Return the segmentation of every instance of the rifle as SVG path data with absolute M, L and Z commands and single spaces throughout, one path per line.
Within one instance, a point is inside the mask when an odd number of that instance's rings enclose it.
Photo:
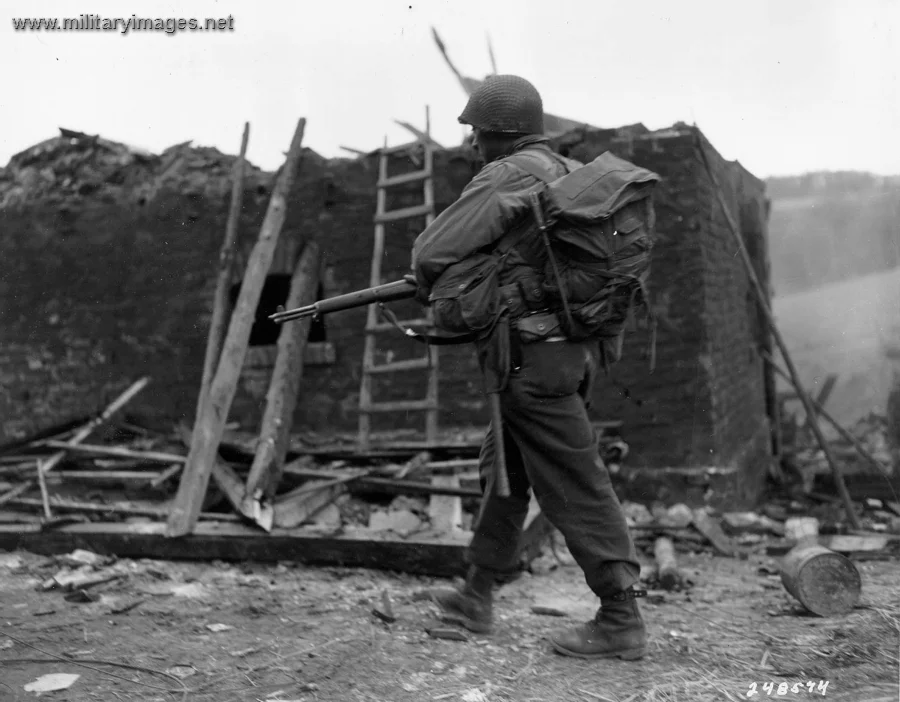
M 414 277 L 410 275 L 400 280 L 322 300 L 309 305 L 287 310 L 279 308 L 277 312 L 269 316 L 272 321 L 279 324 L 308 317 L 317 317 L 324 314 L 366 306 L 370 304 L 388 302 L 411 298 L 415 296 L 417 289 Z
M 400 280 L 322 300 L 312 304 L 289 310 L 280 309 L 268 318 L 279 324 L 295 320 L 366 306 L 370 304 L 390 302 L 414 297 L 417 291 L 417 287 L 414 276 L 408 274 Z M 495 441 L 496 459 L 494 464 L 496 488 L 500 497 L 509 497 L 510 493 L 509 480 L 506 468 L 499 394 L 493 392 L 489 397 L 492 420 L 495 430 Z M 426 337 L 411 330 L 403 330 L 391 314 L 397 328 L 425 343 L 435 343 L 439 340 L 432 336 Z

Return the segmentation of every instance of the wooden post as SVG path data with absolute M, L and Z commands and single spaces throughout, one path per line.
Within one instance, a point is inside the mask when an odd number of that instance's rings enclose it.
M 225 236 L 220 252 L 218 276 L 213 302 L 212 314 L 206 348 L 201 387 L 198 397 L 195 418 L 195 426 L 200 420 L 204 403 L 208 395 L 211 382 L 217 367 L 230 313 L 229 292 L 234 256 L 234 252 L 243 197 L 243 180 L 245 169 L 245 159 L 249 136 L 249 123 L 245 123 L 239 156 L 234 165 L 230 206 Z
M 258 518 L 262 513 L 261 501 L 270 502 L 278 485 L 288 447 L 293 414 L 295 409 L 303 370 L 303 356 L 311 322 L 308 318 L 283 325 L 277 341 L 277 354 L 267 398 L 258 446 L 245 487 L 241 512 L 264 528 L 272 523 L 268 517 Z M 290 309 L 314 303 L 320 276 L 321 254 L 318 242 L 310 240 L 306 244 L 294 272 L 285 306 Z
M 747 251 L 739 228 L 723 197 L 721 187 L 711 168 L 699 131 L 696 131 L 697 146 L 709 178 L 714 188 L 716 198 L 723 212 L 745 266 L 748 277 L 756 295 L 758 304 L 772 332 L 773 337 L 782 355 L 793 384 L 806 412 L 807 417 L 811 418 L 810 426 L 831 469 L 834 480 L 846 511 L 848 520 L 854 529 L 860 529 L 860 524 L 842 474 L 831 452 L 819 425 L 816 412 L 811 399 L 801 384 L 798 373 L 768 303 L 765 289 L 760 281 Z
M 658 579 L 662 587 L 667 590 L 680 590 L 683 586 L 683 579 L 677 563 L 673 542 L 668 537 L 661 537 L 656 539 L 654 546 L 654 554 L 658 568 Z
M 302 151 L 301 147 L 306 119 L 301 119 L 298 124 L 284 165 L 278 177 L 258 239 L 251 253 L 235 309 L 232 315 L 218 365 L 199 421 L 195 424 L 189 454 L 167 524 L 166 535 L 170 537 L 184 536 L 192 531 L 198 518 L 229 411 L 237 388 L 237 383 L 245 358 L 252 326 L 266 276 L 270 268 L 285 215 L 287 198 L 292 188 Z

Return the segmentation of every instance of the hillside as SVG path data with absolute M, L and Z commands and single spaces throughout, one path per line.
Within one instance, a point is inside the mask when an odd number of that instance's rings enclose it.
M 900 268 L 892 271 L 871 274 L 823 286 L 813 291 L 777 296 L 773 302 L 776 320 L 806 388 L 816 394 L 829 373 L 838 373 L 838 382 L 828 402 L 828 408 L 840 422 L 849 425 L 871 412 L 885 415 L 889 394 L 900 378 L 900 312 Z M 787 384 L 779 383 L 785 391 Z
M 776 294 L 785 295 L 868 274 L 887 270 L 900 266 L 900 176 L 885 177 L 856 172 L 835 172 L 772 178 L 765 180 L 772 205 L 769 225 L 773 283 Z

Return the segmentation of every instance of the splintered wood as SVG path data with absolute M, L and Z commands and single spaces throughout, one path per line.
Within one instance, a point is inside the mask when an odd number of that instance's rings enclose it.
M 300 119 L 285 164 L 280 173 L 257 241 L 252 250 L 216 370 L 199 420 L 194 427 L 191 448 L 169 519 L 167 532 L 170 537 L 184 536 L 192 530 L 198 519 L 231 405 L 236 391 L 239 374 L 244 362 L 252 326 L 265 278 L 270 268 L 286 212 L 286 201 L 293 184 L 302 152 L 301 148 L 305 126 L 305 119 Z
M 292 419 L 296 405 L 302 372 L 302 359 L 309 328 L 309 319 L 285 325 L 278 339 L 276 361 L 267 398 L 258 447 L 244 491 L 242 511 L 256 521 L 253 515 L 261 514 L 261 500 L 270 501 L 279 482 L 289 444 Z M 310 240 L 304 248 L 293 275 L 286 304 L 289 309 L 312 304 L 315 300 L 322 260 L 318 243 Z M 260 526 L 271 528 L 271 521 L 265 517 Z

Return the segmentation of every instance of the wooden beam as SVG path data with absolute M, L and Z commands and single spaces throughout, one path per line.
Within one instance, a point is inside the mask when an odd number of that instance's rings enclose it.
M 65 470 L 56 472 L 54 476 L 58 479 L 97 481 L 147 482 L 153 483 L 160 478 L 161 473 L 150 471 L 129 471 L 107 470 Z
M 119 396 L 98 415 L 78 430 L 73 437 L 66 442 L 67 448 L 56 453 L 41 465 L 41 471 L 45 474 L 55 468 L 66 457 L 68 449 L 83 442 L 93 431 L 104 423 L 123 407 L 148 384 L 150 378 L 144 377 L 134 383 Z
M 201 419 L 194 427 L 190 451 L 168 521 L 168 537 L 178 537 L 190 533 L 197 521 L 224 428 L 237 387 L 238 378 L 245 358 L 251 330 L 265 279 L 271 265 L 281 228 L 285 219 L 287 198 L 292 188 L 301 156 L 305 119 L 301 119 L 297 126 L 285 164 L 280 173 L 257 241 L 250 255 L 234 313 L 231 318 L 218 366 L 201 410 Z
M 121 458 L 137 458 L 149 462 L 172 463 L 185 462 L 186 458 L 180 455 L 162 452 L 148 451 L 137 451 L 121 447 L 83 444 L 77 445 L 70 445 L 62 442 L 52 441 L 47 441 L 42 444 L 52 448 L 64 448 L 69 452 L 83 453 Z
M 228 321 L 231 315 L 230 294 L 231 280 L 240 215 L 243 199 L 243 181 L 245 169 L 245 160 L 249 137 L 249 123 L 245 122 L 239 155 L 233 166 L 231 197 L 225 235 L 219 255 L 219 267 L 216 287 L 213 300 L 212 314 L 207 341 L 201 385 L 195 415 L 195 426 L 200 423 L 201 411 L 217 368 Z
M 237 512 L 241 514 L 241 503 L 244 491 L 244 484 L 237 472 L 230 466 L 217 459 L 216 458 L 212 470 L 212 476 L 217 486 L 225 496 L 228 501 Z
M 303 371 L 303 355 L 309 331 L 310 319 L 306 319 L 283 325 L 277 341 L 277 354 L 267 397 L 257 450 L 243 491 L 241 512 L 250 518 L 256 520 L 252 515 L 268 515 L 263 504 L 271 502 L 280 481 L 290 439 L 290 432 Z M 290 309 L 315 303 L 322 261 L 320 247 L 316 241 L 310 240 L 306 245 L 294 271 L 285 305 Z M 271 529 L 271 519 L 266 516 L 260 526 Z
M 318 480 L 312 481 L 289 493 L 276 499 L 274 503 L 274 525 L 280 528 L 290 528 L 298 526 L 314 515 L 333 501 L 347 490 L 346 481 L 340 482 L 333 480 Z
M 36 484 L 32 481 L 27 481 L 13 488 L 4 494 L 0 494 L 0 505 L 2 505 L 13 501 L 21 495 L 29 491 Z
M 129 516 L 149 517 L 161 520 L 165 518 L 169 512 L 165 507 L 151 507 L 145 506 L 81 502 L 50 497 L 51 507 L 60 512 L 95 514 L 118 514 Z M 9 499 L 9 505 L 37 508 L 42 508 L 42 500 L 35 498 L 20 498 Z M 212 520 L 233 522 L 239 519 L 236 515 L 220 513 L 201 513 L 202 518 Z
M 178 539 L 167 538 L 167 525 L 163 522 L 135 524 L 97 522 L 64 526 L 53 530 L 42 531 L 40 525 L 24 524 L 0 524 L 0 550 L 24 550 L 47 555 L 68 553 L 77 548 L 123 557 L 203 561 L 267 562 L 290 561 L 314 564 L 373 568 L 444 577 L 462 575 L 466 569 L 465 552 L 467 544 L 459 541 L 418 538 L 402 540 L 385 535 L 379 538 L 351 534 L 324 537 L 313 529 L 274 529 L 271 535 L 245 524 L 200 521 L 192 533 Z M 528 518 L 520 551 L 522 560 L 528 562 L 538 555 L 547 531 L 547 523 L 539 513 Z

